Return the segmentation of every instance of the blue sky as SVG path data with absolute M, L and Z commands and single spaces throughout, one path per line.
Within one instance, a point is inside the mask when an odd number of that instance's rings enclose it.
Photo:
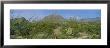
M 58 14 L 62 16 L 67 19 L 68 18 L 76 16 L 80 18 L 94 18 L 102 16 L 101 15 L 101 10 L 99 9 L 87 9 L 89 10 L 85 9 L 79 9 L 81 10 L 77 9 L 79 10 L 73 9 L 58 9 L 54 10 L 50 9 L 11 9 L 10 12 L 10 16 L 15 17 L 26 17 L 24 18 L 28 19 L 32 17 L 34 20 L 34 18 L 39 19 L 41 19 L 45 17 L 46 16 L 50 15 L 51 14 L 55 14 L 53 13 Z

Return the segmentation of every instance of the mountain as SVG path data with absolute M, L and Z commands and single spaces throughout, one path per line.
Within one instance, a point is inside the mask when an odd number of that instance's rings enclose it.
M 87 21 L 92 22 L 97 21 L 97 22 L 101 21 L 101 17 L 97 17 L 95 18 L 91 18 L 81 19 L 81 21 L 86 21 L 89 22 Z
M 45 21 L 56 22 L 60 22 L 64 19 L 63 16 L 56 14 L 51 14 L 49 15 L 44 17 L 43 20 Z
M 53 14 L 49 15 L 43 18 L 46 19 L 56 19 L 54 20 L 58 19 L 56 20 L 65 19 L 60 15 L 56 14 Z

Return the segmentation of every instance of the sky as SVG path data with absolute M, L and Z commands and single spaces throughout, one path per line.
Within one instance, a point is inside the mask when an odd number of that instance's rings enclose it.
M 85 18 L 92 18 L 101 17 L 101 10 L 99 9 L 79 9 L 81 10 L 77 9 L 52 9 L 54 10 L 50 9 L 11 9 L 10 12 L 10 16 L 15 17 L 15 18 L 18 17 L 25 17 L 27 19 L 31 18 L 36 19 L 42 19 L 46 16 L 47 16 L 51 14 L 57 14 L 62 16 L 66 19 L 67 19 L 71 17 Z

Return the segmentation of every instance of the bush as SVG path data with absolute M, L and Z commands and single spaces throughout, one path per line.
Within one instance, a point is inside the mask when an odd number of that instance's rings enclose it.
M 23 16 L 22 18 L 17 18 L 11 19 L 11 23 L 10 21 L 11 25 L 11 30 L 10 28 L 11 34 L 11 38 L 14 39 L 67 39 L 80 38 L 80 34 L 79 33 L 87 32 L 85 33 L 89 35 L 87 38 L 93 39 L 97 39 L 101 38 L 101 27 L 100 22 L 80 22 L 73 20 L 69 19 L 71 20 L 67 19 L 69 20 L 59 21 L 58 20 L 55 22 L 56 21 L 52 22 L 47 20 L 45 21 L 39 20 L 41 21 L 30 21 L 26 20 Z M 55 28 L 56 30 L 57 28 L 61 34 L 57 36 L 58 35 L 53 34 L 56 32 L 54 32 Z M 59 27 L 62 29 L 58 29 L 58 27 Z

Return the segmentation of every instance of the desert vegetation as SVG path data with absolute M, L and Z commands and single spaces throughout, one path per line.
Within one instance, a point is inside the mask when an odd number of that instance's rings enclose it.
M 32 20 L 30 17 L 30 20 L 25 19 L 25 17 L 15 18 L 11 18 L 10 21 L 10 27 L 11 25 L 10 30 L 10 38 L 13 39 L 100 39 L 101 37 L 101 24 L 100 20 L 98 20 L 92 21 L 94 20 L 89 21 L 85 20 L 87 21 L 83 20 L 77 20 L 76 18 L 72 18 L 66 19 L 59 15 L 57 15 L 51 14 L 53 15 L 49 15 L 45 17 L 41 20 Z M 33 21 L 30 21 L 31 20 Z

